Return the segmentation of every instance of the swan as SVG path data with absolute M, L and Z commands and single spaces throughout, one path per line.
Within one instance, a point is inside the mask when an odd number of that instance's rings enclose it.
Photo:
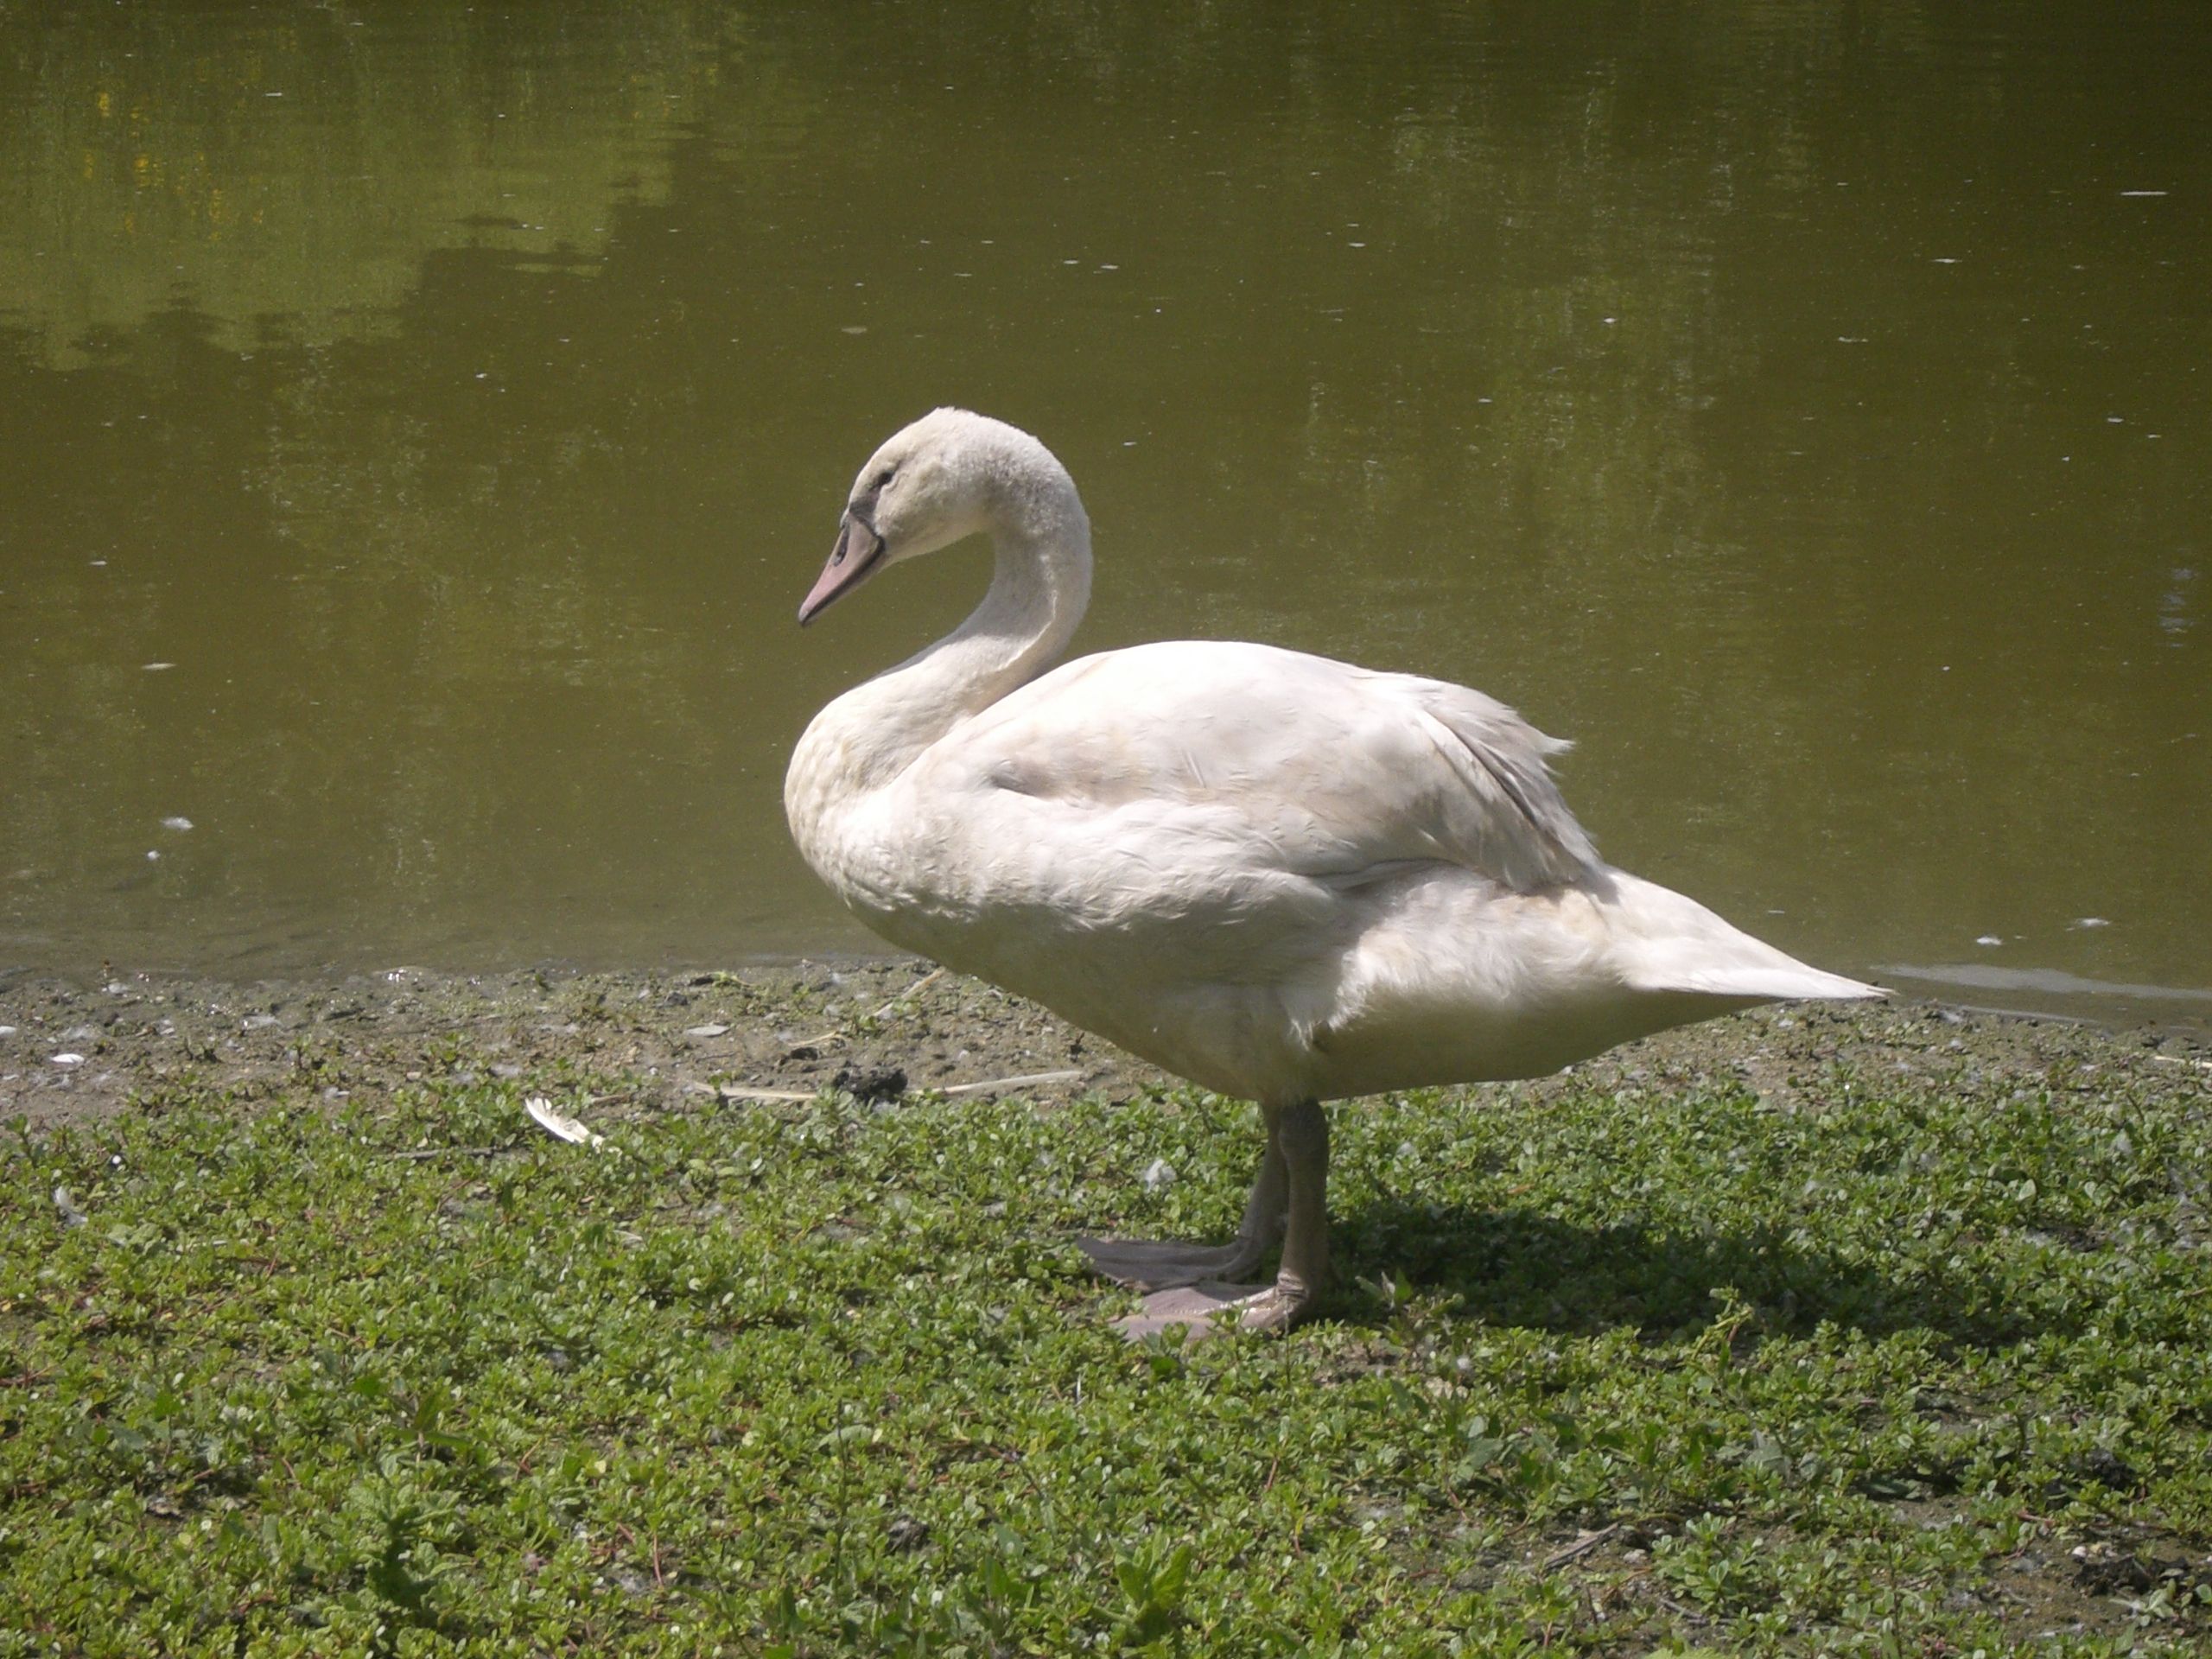
M 1089 521 L 1070 474 L 1040 441 L 995 418 L 945 407 L 913 422 L 878 448 L 853 483 L 832 554 L 798 612 L 803 626 L 887 568 L 982 533 L 995 545 L 995 574 L 979 606 L 954 632 L 824 706 L 796 744 L 785 780 L 786 817 L 801 855 L 858 919 L 893 944 L 1029 998 L 1173 1074 L 1259 1105 L 1266 1143 L 1236 1236 L 1220 1246 L 1101 1238 L 1077 1241 L 1097 1272 L 1152 1294 L 1118 1327 L 1133 1338 L 1176 1325 L 1282 1332 L 1308 1316 L 1328 1276 L 1326 1101 L 1411 1087 L 1540 1076 L 1637 1036 L 1769 1001 L 1881 996 L 1877 988 L 1809 967 L 1736 929 L 1691 899 L 1605 864 L 1556 789 L 1546 757 L 1565 747 L 1482 692 L 1255 643 L 1163 641 L 1057 662 L 1086 608 L 1092 574 Z M 1280 1246 L 1273 1282 L 1242 1283 Z

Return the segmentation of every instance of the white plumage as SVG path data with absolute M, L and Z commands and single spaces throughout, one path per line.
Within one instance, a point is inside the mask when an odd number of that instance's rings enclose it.
M 862 921 L 892 942 L 1028 996 L 1173 1072 L 1262 1103 L 1270 1141 L 1238 1241 L 1220 1249 L 1090 1242 L 1101 1268 L 1129 1282 L 1170 1287 L 1249 1272 L 1289 1224 L 1277 1285 L 1255 1294 L 1220 1283 L 1154 1299 L 1138 1331 L 1233 1305 L 1246 1325 L 1281 1327 L 1306 1313 L 1325 1271 L 1325 1128 L 1314 1102 L 1403 1087 L 1536 1075 L 1659 1028 L 1770 1000 L 1878 995 L 1875 988 L 1808 967 L 1740 931 L 1691 899 L 1605 865 L 1558 793 L 1545 758 L 1563 747 L 1479 691 L 1249 643 L 1186 641 L 1140 645 L 1052 667 L 1088 601 L 1089 524 L 1069 475 L 1041 444 L 1012 427 L 963 410 L 939 410 L 893 436 L 859 474 L 830 563 L 800 613 L 804 621 L 883 566 L 984 531 L 997 544 L 996 574 L 986 598 L 960 630 L 823 709 L 795 749 L 785 793 L 792 833 L 809 862 Z

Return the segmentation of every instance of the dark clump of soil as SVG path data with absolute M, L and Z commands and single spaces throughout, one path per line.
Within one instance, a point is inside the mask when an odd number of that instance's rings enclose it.
M 865 1103 L 888 1103 L 900 1098 L 908 1089 L 906 1071 L 897 1066 L 848 1066 L 842 1068 L 831 1081 L 831 1086 Z

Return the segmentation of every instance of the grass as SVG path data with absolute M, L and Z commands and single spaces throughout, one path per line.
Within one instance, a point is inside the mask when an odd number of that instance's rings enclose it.
M 1192 1094 L 1042 1115 L 1020 1104 L 817 1103 L 618 1119 L 583 1097 L 620 1079 L 575 1077 L 559 1103 L 609 1132 L 600 1152 L 553 1141 L 528 1122 L 515 1084 L 480 1082 L 457 1047 L 419 1086 L 371 1101 L 326 1102 L 311 1076 L 252 1108 L 186 1086 L 107 1122 L 15 1140 L 0 1185 L 0 1653 L 1289 1654 L 2196 1652 L 2212 1630 L 2212 1254 L 2198 1238 L 2212 1114 L 2198 1082 L 1954 1077 L 1875 1084 L 1838 1071 L 1781 1103 L 1732 1084 L 1679 1091 L 1566 1084 L 1363 1103 L 1337 1113 L 1339 1288 L 1323 1322 L 1282 1343 L 1125 1348 L 1065 1238 L 1080 1227 L 1222 1234 L 1234 1224 L 1257 1141 L 1248 1108 Z M 1181 1177 L 1155 1193 L 1134 1177 L 1162 1156 Z M 65 1225 L 56 1185 L 88 1219 Z

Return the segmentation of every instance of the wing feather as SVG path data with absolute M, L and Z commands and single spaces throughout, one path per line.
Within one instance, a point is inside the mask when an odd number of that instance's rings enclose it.
M 1376 673 L 1318 657 L 1249 644 L 1173 641 L 1077 659 L 1001 700 L 963 728 L 947 755 L 984 789 L 1018 777 L 1021 793 L 1072 815 L 1099 814 L 1098 828 L 1141 818 L 1152 846 L 1119 848 L 1117 855 L 1154 855 L 1186 834 L 1203 841 L 1217 863 L 1227 839 L 1244 866 L 1357 887 L 1409 863 L 1446 861 L 1524 893 L 1574 879 L 1599 865 L 1594 847 L 1561 798 L 1546 760 L 1567 746 L 1544 735 L 1505 705 L 1467 688 L 1406 675 Z

